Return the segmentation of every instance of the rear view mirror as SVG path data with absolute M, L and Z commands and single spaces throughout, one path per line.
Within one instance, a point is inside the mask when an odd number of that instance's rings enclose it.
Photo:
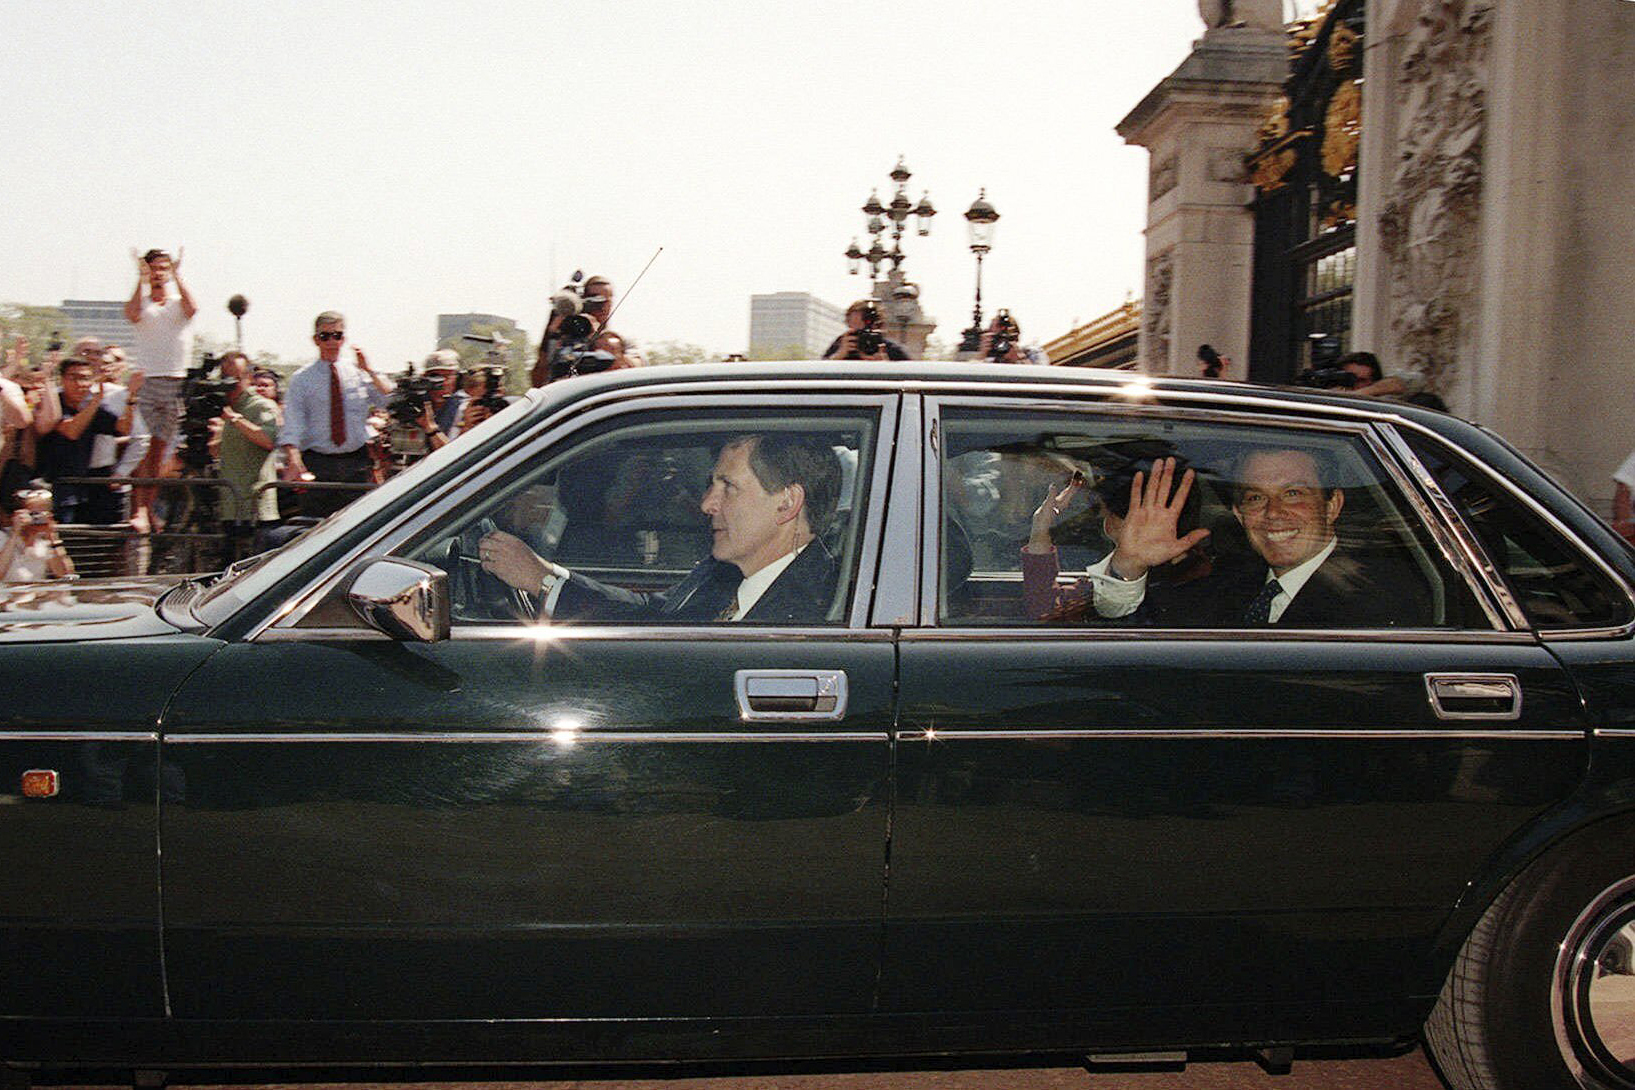
M 450 598 L 447 573 L 437 568 L 411 560 L 392 558 L 376 558 L 362 563 L 351 580 L 346 593 L 347 602 L 364 622 L 392 639 L 401 641 L 434 642 L 448 639 L 450 634 Z

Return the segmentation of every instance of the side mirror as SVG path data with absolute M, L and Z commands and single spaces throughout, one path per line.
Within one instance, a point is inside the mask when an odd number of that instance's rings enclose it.
M 395 640 L 425 642 L 449 639 L 451 608 L 447 574 L 440 569 L 418 562 L 395 558 L 377 558 L 360 563 L 346 591 L 346 598 L 351 607 L 367 625 Z

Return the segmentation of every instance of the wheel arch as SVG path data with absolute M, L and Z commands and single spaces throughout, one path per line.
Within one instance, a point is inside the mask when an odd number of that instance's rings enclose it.
M 1412 982 L 1414 995 L 1424 998 L 1427 1012 L 1468 936 L 1499 895 L 1532 865 L 1585 836 L 1617 835 L 1616 830 L 1623 826 L 1626 835 L 1635 839 L 1635 777 L 1590 787 L 1536 818 L 1502 845 L 1470 882 L 1434 940 L 1425 978 Z

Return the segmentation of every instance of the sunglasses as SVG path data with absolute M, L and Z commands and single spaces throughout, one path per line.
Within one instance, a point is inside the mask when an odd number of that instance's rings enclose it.
M 318 332 L 315 336 L 318 341 L 339 341 L 345 339 L 345 333 L 336 331 Z

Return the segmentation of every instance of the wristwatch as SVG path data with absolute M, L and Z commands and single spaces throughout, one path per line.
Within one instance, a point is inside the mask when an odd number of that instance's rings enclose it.
M 548 599 L 562 578 L 551 569 L 547 568 L 541 579 L 539 591 L 539 596 L 542 602 Z

